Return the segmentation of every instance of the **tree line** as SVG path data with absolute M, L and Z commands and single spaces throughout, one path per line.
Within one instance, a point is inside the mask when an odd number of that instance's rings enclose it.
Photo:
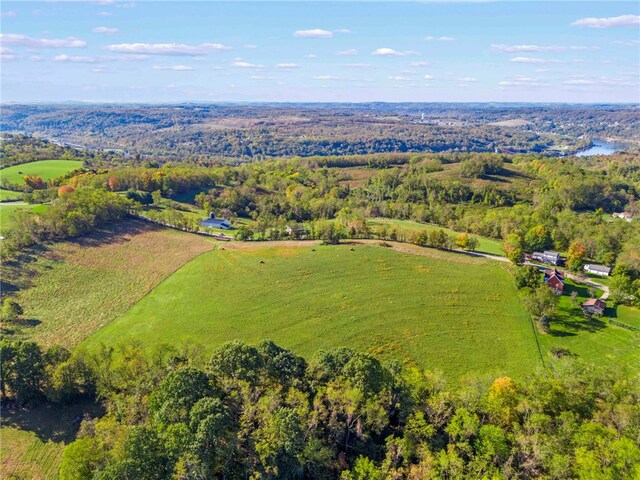
M 509 377 L 470 377 L 458 384 L 449 384 L 440 373 L 421 370 L 343 348 L 321 351 L 308 360 L 267 340 L 253 346 L 236 341 L 219 346 L 206 358 L 199 346 L 163 347 L 150 353 L 135 345 L 98 348 L 91 352 L 70 352 L 56 346 L 43 350 L 33 342 L 0 342 L 3 400 L 21 404 L 44 399 L 56 403 L 72 402 L 78 395 L 93 396 L 107 407 L 103 418 L 84 418 L 76 440 L 65 448 L 59 473 L 61 480 L 108 479 L 304 478 L 358 480 L 385 479 L 500 478 L 611 479 L 634 478 L 640 474 L 640 383 L 633 375 L 565 359 L 553 361 L 550 368 L 517 381 Z

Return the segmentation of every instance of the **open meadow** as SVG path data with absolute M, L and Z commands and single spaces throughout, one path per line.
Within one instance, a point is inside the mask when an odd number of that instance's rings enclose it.
M 10 231 L 15 223 L 14 216 L 17 211 L 22 210 L 30 210 L 36 213 L 44 211 L 47 207 L 46 205 L 36 204 L 27 204 L 19 202 L 14 202 L 10 203 L 0 204 L 0 235 L 6 235 L 8 231 Z
M 35 256 L 17 269 L 8 262 L 3 267 L 3 288 L 19 288 L 17 299 L 24 308 L 24 322 L 16 327 L 20 336 L 33 339 L 47 345 L 56 343 L 71 347 L 125 312 L 166 277 L 191 259 L 213 247 L 213 242 L 207 238 L 161 228 L 139 221 L 128 221 L 116 227 L 73 241 L 58 243 Z
M 445 371 L 451 379 L 469 373 L 505 372 L 519 377 L 539 365 L 539 355 L 530 321 L 518 298 L 509 271 L 499 263 L 436 250 L 420 249 L 424 255 L 412 255 L 368 244 L 334 246 L 304 245 L 292 246 L 263 247 L 253 244 L 228 245 L 202 255 L 170 276 L 124 315 L 89 337 L 81 346 L 92 348 L 99 344 L 138 341 L 148 346 L 183 342 L 202 343 L 208 350 L 233 338 L 253 344 L 267 338 L 306 357 L 319 349 L 346 346 L 371 353 L 382 359 L 398 359 L 406 364 Z
M 14 185 L 22 185 L 25 176 L 34 176 L 39 177 L 45 181 L 62 176 L 71 171 L 82 167 L 83 162 L 75 160 L 41 160 L 12 166 L 0 170 L 0 179 Z

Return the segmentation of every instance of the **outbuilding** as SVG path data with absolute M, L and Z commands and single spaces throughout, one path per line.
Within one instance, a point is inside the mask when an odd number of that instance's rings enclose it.
M 584 266 L 584 270 L 588 273 L 590 273 L 596 275 L 605 277 L 610 275 L 611 269 L 610 267 L 599 265 L 588 264 Z
M 593 298 L 587 300 L 580 304 L 582 308 L 584 313 L 587 314 L 601 316 L 604 312 L 606 308 L 606 303 L 600 299 Z

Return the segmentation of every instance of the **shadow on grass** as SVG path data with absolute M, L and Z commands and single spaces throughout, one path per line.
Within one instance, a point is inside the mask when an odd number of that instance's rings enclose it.
M 48 403 L 26 408 L 3 406 L 1 410 L 2 422 L 2 427 L 11 427 L 34 433 L 43 442 L 51 441 L 68 443 L 74 440 L 83 418 L 96 418 L 102 416 L 105 412 L 101 405 L 96 404 L 92 398 L 84 397 L 69 405 L 59 406 Z
M 68 240 L 71 243 L 83 247 L 98 247 L 105 244 L 121 244 L 126 243 L 130 240 L 124 236 L 133 236 L 152 231 L 163 230 L 163 227 L 138 220 L 126 220 L 121 222 L 113 224 L 106 228 L 100 230 L 89 235 Z

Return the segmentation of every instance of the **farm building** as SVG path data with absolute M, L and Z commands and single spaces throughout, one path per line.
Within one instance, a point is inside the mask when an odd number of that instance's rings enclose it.
M 605 277 L 610 275 L 611 269 L 611 268 L 605 266 L 588 264 L 584 266 L 584 270 L 588 273 Z
M 533 252 L 532 257 L 533 259 L 554 265 L 561 265 L 561 258 L 559 252 L 547 251 L 542 252 Z
M 592 298 L 587 300 L 580 304 L 585 314 L 597 315 L 599 316 L 603 314 L 606 308 L 606 304 L 603 300 L 599 299 Z
M 564 288 L 564 280 L 565 276 L 564 273 L 559 271 L 555 269 L 544 270 L 544 284 L 548 285 L 557 295 L 562 295 Z
M 230 224 L 227 220 L 223 219 L 216 219 L 214 213 L 210 213 L 210 218 L 200 221 L 198 225 L 205 227 L 223 229 L 227 230 L 232 228 Z

